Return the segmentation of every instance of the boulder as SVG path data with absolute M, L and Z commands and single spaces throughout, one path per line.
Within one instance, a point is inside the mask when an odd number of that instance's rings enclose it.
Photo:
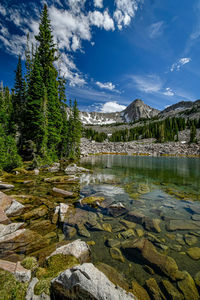
M 50 300 L 50 296 L 45 294 L 46 293 L 42 293 L 41 295 L 34 295 L 34 289 L 36 285 L 39 281 L 35 276 L 31 281 L 28 287 L 25 300 Z
M 184 297 L 185 300 L 196 300 L 200 299 L 200 296 L 198 292 L 193 279 L 189 273 L 185 271 L 183 272 L 184 276 L 184 279 L 180 281 L 177 282 L 178 287 L 181 292 L 183 293 Z
M 16 231 L 22 227 L 23 227 L 24 223 L 12 223 L 8 225 L 6 225 L 0 224 L 0 237 L 2 237 L 6 235 L 10 234 Z
M 200 229 L 200 222 L 189 220 L 184 220 L 178 219 L 180 220 L 171 220 L 166 224 L 166 228 L 168 231 L 185 230 L 196 230 Z
M 0 224 L 9 224 L 10 222 L 10 221 L 2 208 L 0 206 Z
M 65 169 L 65 173 L 69 175 L 73 175 L 79 173 L 89 172 L 91 171 L 82 167 L 79 167 L 75 164 L 70 164 L 72 165 L 67 165 L 69 166 Z
M 91 263 L 85 263 L 82 265 L 80 265 L 67 270 L 59 275 L 58 277 L 52 280 L 51 285 L 54 298 L 70 299 L 87 299 L 100 300 L 104 299 L 111 300 L 115 299 L 118 300 L 129 300 L 137 299 L 130 293 L 128 293 L 120 287 L 116 287 L 110 280 Z
M 178 267 L 174 259 L 166 255 L 159 253 L 154 246 L 148 239 L 144 238 L 141 238 L 134 241 L 127 242 L 122 246 L 125 252 L 128 252 L 128 254 L 134 257 L 139 254 L 140 259 L 142 258 L 145 262 L 156 269 L 169 277 L 173 280 L 178 279 L 180 275 L 180 271 L 178 271 Z
M 60 221 L 63 222 L 64 222 L 66 214 L 67 214 L 69 207 L 70 206 L 64 203 L 60 203 L 59 211 L 60 213 Z
M 53 165 L 52 166 L 48 168 L 48 172 L 54 173 L 52 172 L 58 172 L 60 169 L 60 163 L 53 163 Z
M 89 247 L 85 242 L 78 239 L 66 245 L 62 246 L 58 248 L 52 253 L 50 255 L 47 259 L 52 256 L 59 254 L 67 255 L 71 255 L 77 258 L 80 262 L 81 263 L 86 262 L 90 260 L 90 254 L 91 252 Z
M 0 253 L 5 256 L 12 251 L 14 251 L 21 254 L 22 252 L 28 254 L 35 251 L 48 246 L 49 242 L 40 235 L 33 231 L 25 229 L 20 229 L 12 233 L 6 235 L 2 237 L 0 237 Z
M 26 269 L 22 266 L 20 262 L 14 263 L 9 261 L 1 260 L 0 258 L 0 269 L 2 269 L 11 273 L 16 277 L 16 279 L 20 281 L 21 282 L 26 282 L 30 281 L 31 277 L 31 271 Z
M 22 215 L 23 220 L 37 219 L 41 217 L 43 217 L 48 214 L 48 208 L 44 205 L 42 205 L 34 209 L 29 211 L 26 213 Z
M 66 198 L 73 197 L 74 193 L 61 189 L 54 187 L 52 190 L 52 195 L 54 196 L 58 196 L 64 198 Z
M 14 188 L 14 185 L 0 182 L 0 189 L 10 189 Z
M 25 208 L 25 206 L 18 202 L 19 201 L 13 200 L 12 203 L 8 209 L 7 208 L 5 212 L 8 217 L 12 217 L 20 215 L 24 210 Z
M 0 192 L 0 208 L 5 211 L 7 209 L 10 207 L 13 201 L 13 199 L 9 196 L 2 192 Z
M 198 247 L 191 247 L 193 248 L 189 248 L 187 251 L 188 256 L 195 260 L 199 260 L 200 258 L 200 248 Z

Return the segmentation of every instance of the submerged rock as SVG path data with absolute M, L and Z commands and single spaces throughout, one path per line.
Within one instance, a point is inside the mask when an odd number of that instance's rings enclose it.
M 178 279 L 180 275 L 181 275 L 177 265 L 174 259 L 166 255 L 159 253 L 154 246 L 149 240 L 145 238 L 141 238 L 134 241 L 127 242 L 126 244 L 123 244 L 123 247 L 124 251 L 128 252 L 128 254 L 133 256 L 134 257 L 139 254 L 140 258 L 141 258 L 151 266 L 160 271 L 169 277 L 173 280 Z
M 176 300 L 180 300 L 184 299 L 183 295 L 167 280 L 163 280 L 161 281 L 162 285 L 162 286 L 166 296 L 167 296 L 167 299 Z
M 184 237 L 184 239 L 187 245 L 192 246 L 192 245 L 197 243 L 198 241 L 197 237 L 194 236 L 189 234 L 185 234 Z
M 160 224 L 161 220 L 159 219 L 152 219 L 148 217 L 145 217 L 143 221 L 143 224 L 146 230 L 155 232 L 160 233 L 161 231 L 159 224 Z
M 87 299 L 100 300 L 104 299 L 111 300 L 115 299 L 122 300 L 137 299 L 130 293 L 128 293 L 120 287 L 116 287 L 110 280 L 91 263 L 85 263 L 85 264 L 71 268 L 62 273 L 56 278 L 52 282 L 52 289 L 54 297 L 62 297 L 63 300 L 72 298 L 77 299 Z
M 145 283 L 148 291 L 152 298 L 152 299 L 159 300 L 167 300 L 167 299 L 162 292 L 159 287 L 155 279 L 153 278 L 149 278 Z
M 192 247 L 194 248 L 189 248 L 187 251 L 188 256 L 195 260 L 199 260 L 200 258 L 200 248 L 196 247 Z
M 150 300 L 150 297 L 145 289 L 135 281 L 132 281 L 132 291 L 135 296 L 136 296 L 138 300 Z
M 171 220 L 166 224 L 166 228 L 168 231 L 185 230 L 196 230 L 200 229 L 200 222 L 196 222 L 191 220 Z
M 75 193 L 71 192 L 61 189 L 54 187 L 52 190 L 53 197 L 54 196 L 59 196 L 65 198 L 73 197 L 75 195 L 73 194 Z
M 198 272 L 197 272 L 194 278 L 196 286 L 200 289 L 200 271 Z
M 86 262 L 90 260 L 90 252 L 91 252 L 89 247 L 85 242 L 78 239 L 66 245 L 62 246 L 58 248 L 52 253 L 50 255 L 47 259 L 55 255 L 60 254 L 67 255 L 71 255 L 77 258 L 80 262 L 81 263 Z
M 125 260 L 121 252 L 118 248 L 114 247 L 115 248 L 110 248 L 110 254 L 112 258 L 119 261 L 124 263 L 125 261 Z
M 128 211 L 125 207 L 120 201 L 119 203 L 113 204 L 110 205 L 107 210 L 109 212 L 107 213 L 114 217 L 118 217 L 128 212 Z
M 185 300 L 196 300 L 200 299 L 200 296 L 198 292 L 193 279 L 189 273 L 185 271 L 183 272 L 184 276 L 184 279 L 180 281 L 177 282 L 178 287 L 183 294 L 185 298 Z

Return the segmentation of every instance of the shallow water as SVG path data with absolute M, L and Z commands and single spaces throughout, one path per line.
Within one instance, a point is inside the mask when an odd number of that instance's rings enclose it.
M 200 163 L 199 159 L 187 158 L 168 158 L 140 157 L 106 155 L 83 158 L 82 165 L 93 170 L 93 174 L 84 174 L 81 178 L 81 192 L 82 196 L 100 195 L 107 197 L 112 197 L 114 203 L 120 202 L 130 211 L 136 210 L 153 219 L 160 219 L 160 224 L 161 232 L 157 233 L 145 230 L 142 225 L 137 224 L 136 228 L 142 229 L 145 235 L 151 233 L 163 242 L 156 245 L 157 251 L 164 253 L 174 258 L 178 264 L 179 270 L 187 270 L 193 277 L 200 269 L 200 260 L 194 260 L 187 255 L 188 249 L 192 247 L 200 247 L 200 226 L 198 230 L 182 230 L 166 231 L 166 225 L 169 219 L 175 219 L 183 220 L 183 222 L 192 220 L 195 216 L 200 221 Z M 91 236 L 89 240 L 93 239 L 96 244 L 93 248 L 93 262 L 101 261 L 111 265 L 124 274 L 129 281 L 136 279 L 140 284 L 144 284 L 146 279 L 152 276 L 144 271 L 142 261 L 128 257 L 124 252 L 125 262 L 123 263 L 112 259 L 109 253 L 109 249 L 106 245 L 105 241 L 109 238 L 118 238 L 118 234 L 114 233 L 96 232 L 91 232 Z M 112 218 L 107 221 L 113 227 L 126 217 L 123 215 L 116 218 Z M 187 235 L 196 237 L 194 244 L 189 245 L 184 241 Z M 160 274 L 154 274 L 158 281 L 165 277 Z M 190 205 L 195 209 L 196 213 L 190 209 Z M 124 241 L 123 237 L 120 237 L 120 241 Z M 162 245 L 167 246 L 162 250 Z M 136 237 L 131 237 L 128 239 L 133 239 Z
M 120 274 L 124 275 L 126 281 L 131 285 L 131 281 L 135 280 L 144 287 L 147 279 L 154 277 L 159 284 L 162 279 L 170 279 L 165 275 L 158 271 L 140 256 L 129 255 L 123 248 L 124 242 L 136 240 L 141 237 L 149 240 L 159 253 L 165 254 L 175 259 L 180 271 L 188 271 L 193 278 L 200 269 L 200 259 L 191 258 L 187 253 L 188 249 L 195 247 L 200 248 L 200 160 L 191 158 L 141 157 L 109 155 L 87 157 L 81 160 L 81 165 L 92 170 L 92 173 L 85 173 L 79 176 L 79 182 L 72 184 L 64 182 L 45 182 L 45 178 L 64 175 L 63 171 L 55 174 L 43 172 L 38 176 L 28 174 L 8 177 L 6 181 L 14 184 L 15 188 L 5 193 L 12 195 L 18 195 L 17 199 L 26 206 L 27 212 L 44 205 L 49 209 L 41 217 L 36 215 L 25 221 L 25 227 L 43 235 L 46 240 L 46 234 L 55 233 L 49 239 L 49 245 L 59 246 L 58 242 L 63 240 L 65 232 L 64 228 L 68 223 L 51 226 L 52 217 L 55 206 L 62 202 L 70 203 L 74 207 L 74 211 L 82 211 L 84 216 L 81 220 L 87 232 L 88 237 L 79 231 L 70 240 L 74 240 L 78 238 L 89 242 L 93 241 L 91 248 L 92 252 L 92 260 L 94 264 L 101 262 L 114 267 Z M 160 232 L 145 227 L 143 223 L 137 221 L 131 235 L 125 236 L 127 229 L 123 223 L 130 211 L 136 211 L 142 214 L 150 220 L 159 219 Z M 25 247 L 16 252 L 17 256 L 0 254 L 1 257 L 12 261 L 21 260 L 27 255 L 33 255 L 40 259 L 43 254 L 48 255 L 47 251 L 39 248 L 36 252 L 30 250 L 28 254 Z M 171 220 L 179 220 L 183 224 L 192 221 L 198 226 L 195 230 L 175 230 L 169 231 L 168 225 Z M 75 199 L 65 199 L 53 196 L 51 192 L 54 186 L 69 191 L 80 192 L 80 196 Z M 117 240 L 118 244 L 117 248 L 121 251 L 122 258 L 120 262 L 111 256 L 107 239 Z M 89 196 L 104 197 L 106 206 L 86 204 L 82 205 L 80 201 Z M 109 207 L 119 203 L 125 208 L 125 212 L 116 217 L 109 213 Z M 89 214 L 100 225 L 101 231 L 88 226 L 86 219 Z M 45 230 L 39 223 L 44 221 L 50 221 Z M 150 274 L 144 266 L 149 265 L 154 275 Z M 24 221 L 22 216 L 15 221 Z M 26 180 L 32 181 L 24 185 Z M 176 288 L 176 282 L 171 281 Z M 141 236 L 137 235 L 139 231 Z

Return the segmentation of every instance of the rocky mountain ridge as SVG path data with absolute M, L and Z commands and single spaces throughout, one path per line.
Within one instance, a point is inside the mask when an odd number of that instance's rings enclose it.
M 105 125 L 119 123 L 131 123 L 137 121 L 141 119 L 149 119 L 157 116 L 159 118 L 165 118 L 169 116 L 175 116 L 180 115 L 183 117 L 188 117 L 188 114 L 192 118 L 200 118 L 200 99 L 194 102 L 190 101 L 182 101 L 172 105 L 166 108 L 162 111 L 160 111 L 147 105 L 140 99 L 136 99 L 124 110 L 121 112 L 112 113 L 90 112 L 80 112 L 80 116 L 81 120 L 84 125 Z

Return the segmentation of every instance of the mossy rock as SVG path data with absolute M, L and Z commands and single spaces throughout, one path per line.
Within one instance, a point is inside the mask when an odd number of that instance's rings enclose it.
M 48 294 L 46 295 L 50 295 L 50 287 L 52 278 L 48 278 L 46 279 L 42 279 L 35 285 L 34 289 L 34 293 L 35 295 L 39 295 L 43 293 Z
M 76 265 L 80 264 L 78 260 L 78 259 L 73 256 L 69 255 L 58 254 L 51 257 L 47 260 L 45 268 L 38 268 L 36 275 L 39 280 L 34 289 L 34 294 L 39 295 L 44 292 L 45 293 L 49 295 L 50 293 L 50 288 L 51 280 L 59 275 L 59 273 Z
M 21 263 L 22 266 L 27 269 L 32 271 L 36 269 L 38 266 L 37 259 L 34 257 L 26 257 Z
M 103 197 L 98 197 L 90 196 L 92 197 L 87 197 L 83 198 L 81 202 L 82 204 L 93 205 L 97 205 L 97 202 L 101 202 L 105 200 L 105 198 Z
M 14 172 L 19 172 L 21 174 L 25 174 L 23 175 L 28 174 L 28 171 L 26 169 L 22 168 L 18 167 L 20 168 L 16 168 L 11 171 Z
M 22 283 L 16 280 L 16 278 L 10 273 L 6 271 L 2 270 L 0 270 L 0 300 L 20 300 L 25 299 L 26 293 L 28 287 L 28 283 Z

